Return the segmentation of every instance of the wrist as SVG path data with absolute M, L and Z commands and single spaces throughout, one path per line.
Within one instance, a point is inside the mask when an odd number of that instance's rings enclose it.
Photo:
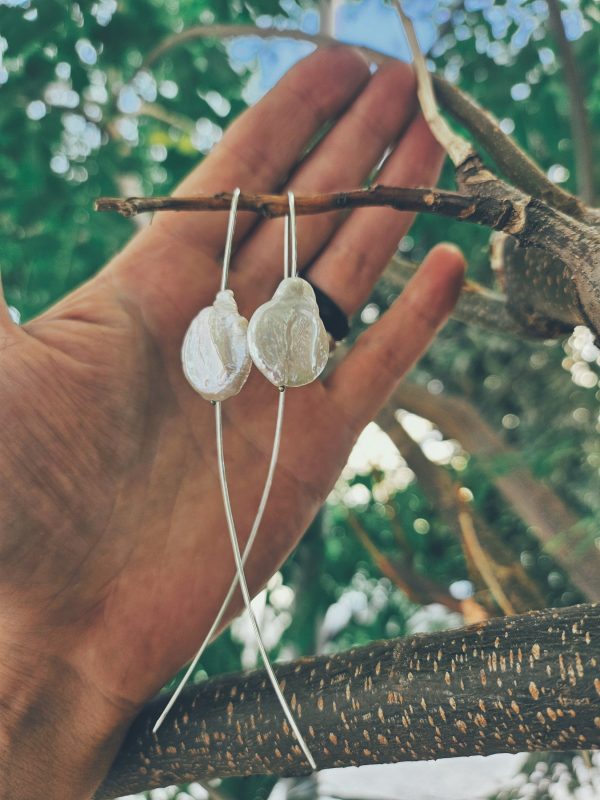
M 90 686 L 74 668 L 61 658 L 2 643 L 0 649 L 0 796 L 18 800 L 26 800 L 41 795 L 47 800 L 86 800 L 91 797 L 109 768 L 132 717 L 114 706 Z

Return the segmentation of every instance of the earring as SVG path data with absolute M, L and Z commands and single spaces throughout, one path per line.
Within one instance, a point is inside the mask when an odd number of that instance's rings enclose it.
M 270 382 L 279 387 L 299 387 L 314 381 L 324 369 L 329 356 L 329 342 L 327 333 L 320 317 L 314 290 L 306 280 L 297 276 L 297 243 L 294 194 L 290 191 L 288 195 L 290 213 L 286 220 L 286 246 L 284 262 L 284 279 L 279 285 L 272 299 L 258 308 L 253 314 L 248 327 L 249 352 L 254 363 Z M 291 266 L 288 271 L 288 237 L 291 241 Z
M 155 724 L 153 732 L 157 731 L 175 702 L 219 625 L 238 584 L 253 628 L 264 665 L 284 713 L 311 768 L 316 771 L 316 764 L 280 688 L 268 657 L 256 618 L 251 605 L 251 598 L 243 568 L 261 523 L 272 483 L 280 445 L 284 406 L 284 392 L 280 392 L 271 460 L 260 503 L 243 555 L 240 551 L 230 500 L 223 448 L 223 433 L 221 401 L 238 393 L 247 379 L 251 364 L 246 336 L 247 321 L 238 314 L 232 292 L 226 289 L 236 211 L 240 190 L 236 189 L 233 195 L 223 259 L 223 273 L 220 291 L 212 306 L 201 311 L 192 323 L 186 335 L 182 349 L 182 361 L 185 374 L 192 386 L 203 396 L 214 404 L 220 482 L 228 530 L 232 546 L 236 568 L 236 574 L 213 625 L 175 692 Z M 242 330 L 246 344 L 245 351 L 240 340 Z M 287 241 L 284 271 L 287 277 Z
M 239 393 L 249 375 L 251 364 L 247 342 L 247 320 L 239 314 L 233 292 L 226 288 L 237 208 L 240 191 L 237 187 L 232 197 L 223 261 L 221 286 L 212 306 L 202 309 L 189 326 L 182 347 L 182 367 L 187 380 L 202 397 L 213 402 L 222 401 Z

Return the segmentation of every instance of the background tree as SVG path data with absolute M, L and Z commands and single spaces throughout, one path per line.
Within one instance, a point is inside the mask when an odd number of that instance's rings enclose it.
M 273 642 L 274 652 L 287 656 L 337 650 L 414 630 L 419 606 L 437 602 L 448 608 L 441 624 L 456 624 L 458 612 L 468 621 L 535 607 L 571 605 L 582 599 L 593 578 L 581 583 L 597 542 L 600 457 L 597 447 L 599 351 L 585 327 L 536 342 L 517 329 L 511 335 L 455 320 L 446 330 L 379 421 L 402 455 L 386 444 L 369 470 L 369 456 L 354 459 L 328 504 L 292 559 L 270 585 L 265 613 L 281 636 Z M 0 3 L 0 90 L 2 271 L 7 298 L 27 319 L 87 277 L 127 240 L 136 222 L 91 211 L 98 195 L 165 194 L 218 139 L 223 128 L 292 61 L 311 48 L 311 44 L 249 39 L 194 38 L 157 54 L 156 47 L 189 27 L 201 24 L 271 24 L 313 30 L 319 22 L 315 8 L 264 1 L 248 4 L 181 2 L 130 3 L 101 0 L 88 9 L 76 3 L 48 1 Z M 556 10 L 556 3 L 514 2 L 501 7 L 485 2 L 406 3 L 429 56 L 440 74 L 482 102 L 556 183 L 592 200 L 598 178 L 591 135 L 599 123 L 598 10 L 594 2 L 571 3 Z M 417 261 L 441 238 L 457 241 L 469 258 L 469 278 L 496 292 L 501 290 L 490 267 L 489 231 L 463 223 L 422 216 L 400 245 L 401 254 Z M 254 654 L 237 625 L 211 648 L 198 675 L 221 673 L 251 664 Z M 372 24 L 393 31 L 387 44 L 397 56 L 404 47 L 394 12 L 362 4 L 339 10 L 350 31 L 371 13 Z M 394 269 L 376 291 L 352 330 L 354 337 L 390 304 L 402 281 L 403 269 Z M 224 788 L 236 796 L 256 796 L 256 782 Z M 357 452 L 373 453 L 374 432 Z M 453 187 L 452 169 L 447 167 L 442 186 Z M 468 307 L 462 318 L 476 320 L 476 312 Z

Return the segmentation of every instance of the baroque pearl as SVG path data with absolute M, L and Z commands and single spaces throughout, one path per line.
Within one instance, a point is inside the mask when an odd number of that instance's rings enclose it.
M 184 374 L 191 385 L 201 396 L 210 401 L 222 401 L 237 394 L 243 386 L 249 374 L 252 363 L 248 351 L 247 331 L 248 321 L 238 313 L 237 305 L 231 290 L 222 290 L 217 294 L 213 305 L 202 309 L 189 326 L 182 347 L 182 362 Z
M 248 338 L 250 355 L 258 369 L 276 386 L 297 387 L 310 383 L 318 377 L 327 363 L 329 352 L 328 337 L 320 317 L 313 289 L 307 281 L 298 277 L 289 277 L 281 282 L 272 299 L 258 308 L 251 318 L 248 329 Z

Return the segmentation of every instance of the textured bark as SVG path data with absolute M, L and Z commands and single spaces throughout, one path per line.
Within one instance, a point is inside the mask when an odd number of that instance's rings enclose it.
M 335 656 L 306 659 L 277 668 L 280 681 L 321 768 L 505 752 L 587 749 L 600 747 L 600 718 L 598 707 L 600 688 L 600 606 L 588 605 L 492 620 L 463 629 L 376 643 Z M 166 785 L 219 776 L 262 774 L 299 775 L 308 773 L 307 764 L 283 716 L 264 671 L 215 678 L 184 692 L 158 736 L 150 732 L 164 697 L 150 704 L 135 721 L 105 782 L 96 797 L 100 800 Z
M 515 281 L 506 284 L 508 309 L 522 325 L 527 325 L 527 316 L 522 314 L 522 297 L 528 296 L 528 305 L 537 315 L 539 321 L 545 319 L 550 330 L 556 325 L 563 326 L 566 319 L 571 327 L 576 324 L 587 325 L 598 335 L 600 331 L 600 228 L 569 216 L 505 183 L 484 168 L 480 158 L 475 155 L 463 163 L 456 171 L 459 188 L 466 194 L 483 198 L 491 204 L 493 198 L 505 202 L 510 209 L 510 218 L 491 227 L 513 237 L 516 246 L 525 251 L 532 250 L 527 274 L 523 269 L 515 273 Z
M 574 585 L 590 600 L 600 600 L 600 554 L 586 535 L 578 519 L 548 485 L 535 478 L 517 451 L 507 445 L 468 401 L 463 398 L 430 394 L 425 388 L 405 381 L 397 389 L 391 399 L 394 408 L 402 408 L 425 417 L 438 426 L 445 435 L 460 442 L 467 451 L 477 458 L 477 462 L 555 560 L 565 571 Z
M 501 230 L 513 220 L 520 218 L 520 208 L 512 206 L 511 201 L 503 198 L 471 197 L 464 193 L 445 191 L 434 188 L 412 188 L 378 185 L 373 185 L 365 189 L 295 196 L 295 210 L 298 215 L 308 215 L 376 206 L 393 208 L 397 210 L 430 213 L 470 222 Z M 228 211 L 232 201 L 232 192 L 221 192 L 213 195 L 198 195 L 190 197 L 133 197 L 125 198 L 101 197 L 95 203 L 96 211 L 116 211 L 127 218 L 142 213 L 161 211 Z M 252 211 L 266 218 L 280 217 L 289 214 L 289 200 L 286 194 L 260 194 L 244 192 L 239 195 L 238 210 Z
M 451 318 L 470 325 L 474 325 L 498 334 L 506 334 L 521 338 L 547 338 L 546 327 L 539 329 L 529 321 L 524 326 L 509 310 L 506 296 L 485 287 L 471 280 L 465 280 L 458 302 L 451 314 Z M 417 270 L 419 265 L 396 254 L 391 260 L 384 274 L 384 280 L 401 292 Z
M 516 187 L 525 193 L 544 201 L 556 209 L 588 222 L 598 221 L 597 210 L 588 209 L 582 201 L 551 181 L 547 176 L 527 154 L 523 152 L 511 138 L 502 131 L 496 118 L 462 90 L 437 75 L 432 75 L 436 96 L 442 107 L 467 129 L 492 158 L 502 174 Z
M 479 224 L 510 235 L 524 252 L 532 251 L 527 272 L 514 260 L 518 268 L 512 271 L 513 279 L 506 281 L 507 299 L 506 308 L 521 329 L 531 327 L 535 335 L 557 335 L 565 330 L 565 325 L 587 324 L 597 335 L 600 331 L 600 228 L 581 222 L 518 190 L 498 179 L 484 168 L 478 156 L 472 155 L 457 169 L 457 178 L 462 194 L 431 189 L 413 189 L 380 185 L 344 192 L 296 197 L 297 214 L 313 214 L 371 206 L 385 206 L 397 209 L 436 214 Z M 97 210 L 118 212 L 126 216 L 152 211 L 215 211 L 229 209 L 232 193 L 223 192 L 212 196 L 136 198 L 100 198 L 96 203 Z M 288 196 L 241 193 L 238 208 L 255 212 L 267 217 L 284 216 L 288 210 Z

